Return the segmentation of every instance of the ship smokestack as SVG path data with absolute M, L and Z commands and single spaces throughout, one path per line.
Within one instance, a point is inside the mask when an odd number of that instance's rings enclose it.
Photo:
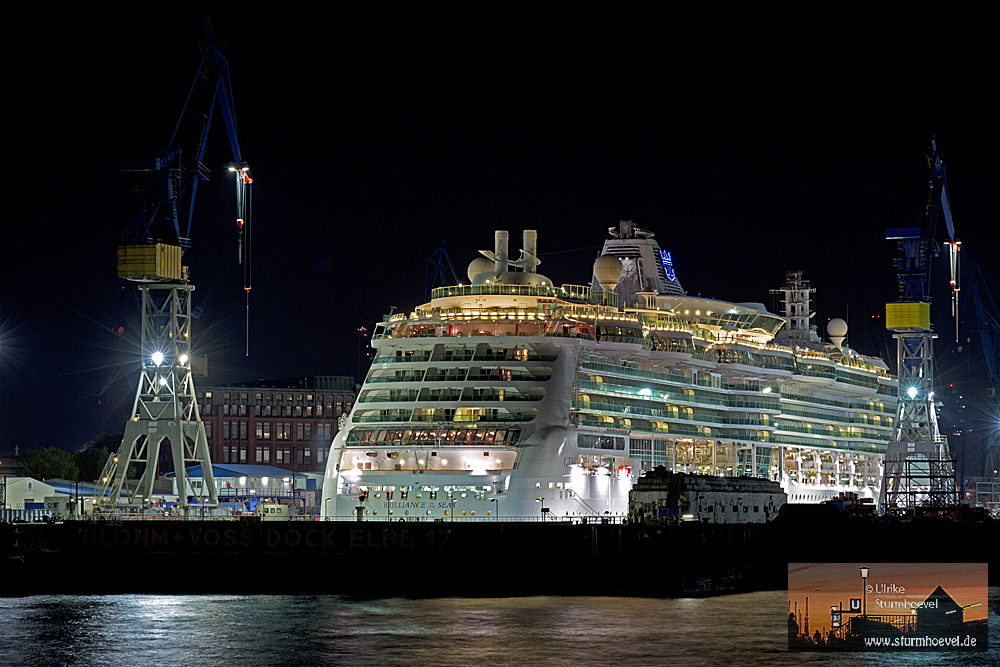
M 523 230 L 522 239 L 522 244 L 524 252 L 528 255 L 524 264 L 524 272 L 534 273 L 536 270 L 537 246 L 537 230 Z
M 501 230 L 495 230 L 495 272 L 499 274 L 508 271 L 508 246 L 509 232 Z

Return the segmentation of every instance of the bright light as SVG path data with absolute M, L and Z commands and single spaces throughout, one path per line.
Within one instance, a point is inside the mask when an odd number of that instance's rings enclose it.
M 915 398 L 918 392 L 917 388 L 912 386 L 907 390 L 907 394 L 911 399 Z
M 166 386 L 168 383 L 166 377 L 161 377 L 159 381 L 160 385 L 162 386 Z
M 264 476 L 266 477 L 262 477 L 262 483 L 265 485 L 267 485 L 268 481 L 268 477 Z
M 183 364 L 187 363 L 188 359 L 188 355 L 184 354 L 183 354 L 179 357 L 179 361 L 182 365 Z
M 156 366 L 160 366 L 164 360 L 164 356 L 162 352 L 156 351 L 151 355 L 151 359 Z
M 763 392 L 761 393 L 767 394 L 771 393 L 772 389 L 771 387 L 764 387 L 761 391 Z
M 652 393 L 651 389 L 647 388 L 642 388 L 638 393 L 638 395 L 643 396 L 650 396 L 653 394 Z

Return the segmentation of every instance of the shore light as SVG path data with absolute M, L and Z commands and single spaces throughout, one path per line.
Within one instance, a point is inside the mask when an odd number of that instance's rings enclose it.
M 867 588 L 866 581 L 869 574 L 870 568 L 865 566 L 859 568 L 861 576 L 863 580 L 863 607 L 862 616 L 866 618 L 866 600 Z

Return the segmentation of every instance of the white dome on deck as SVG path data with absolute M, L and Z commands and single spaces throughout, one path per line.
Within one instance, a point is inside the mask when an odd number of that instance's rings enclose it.
M 495 265 L 493 261 L 481 256 L 473 260 L 468 266 L 467 273 L 470 282 L 474 282 L 475 276 L 481 273 L 493 273 L 495 270 Z
M 594 275 L 604 291 L 614 291 L 623 273 L 623 267 L 619 258 L 613 255 L 606 254 L 598 257 L 593 266 Z

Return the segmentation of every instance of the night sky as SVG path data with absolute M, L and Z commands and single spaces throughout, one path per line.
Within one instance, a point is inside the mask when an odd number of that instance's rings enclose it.
M 520 5 L 400 3 L 304 12 L 250 10 L 212 15 L 216 31 L 226 36 L 242 151 L 254 178 L 254 234 L 249 357 L 245 356 L 243 272 L 236 262 L 235 199 L 228 166 L 232 156 L 221 120 L 212 124 L 207 162 L 215 177 L 199 191 L 189 264 L 202 316 L 195 325 L 196 348 L 209 356 L 210 383 L 320 374 L 357 375 L 360 325 L 370 328 L 389 308 L 408 309 L 423 301 L 425 262 L 444 240 L 460 281 L 477 250 L 491 248 L 494 229 L 538 229 L 542 272 L 558 283 L 585 284 L 608 227 L 625 217 L 656 233 L 689 294 L 773 305 L 768 291 L 797 269 L 816 287 L 817 324 L 849 315 L 849 344 L 862 352 L 886 356 L 886 337 L 872 320 L 896 294 L 893 244 L 884 239 L 884 228 L 915 225 L 926 192 L 926 151 L 933 133 L 946 160 L 958 235 L 994 279 L 997 164 L 997 43 L 981 23 L 897 17 L 881 22 L 798 16 L 680 16 L 661 10 Z M 117 8 L 112 16 L 88 11 L 12 20 L 31 40 L 8 40 L 6 163 L 6 268 L 0 289 L 0 451 L 46 444 L 75 450 L 101 432 L 121 432 L 137 383 L 139 310 L 135 285 L 122 286 L 115 274 L 115 249 L 133 213 L 128 181 L 116 170 L 119 158 L 150 157 L 165 147 L 199 63 L 200 15 Z M 974 341 L 958 353 L 946 334 L 954 325 L 941 318 L 941 368 L 966 382 Z M 96 396 L 122 358 L 132 359 L 126 375 Z

